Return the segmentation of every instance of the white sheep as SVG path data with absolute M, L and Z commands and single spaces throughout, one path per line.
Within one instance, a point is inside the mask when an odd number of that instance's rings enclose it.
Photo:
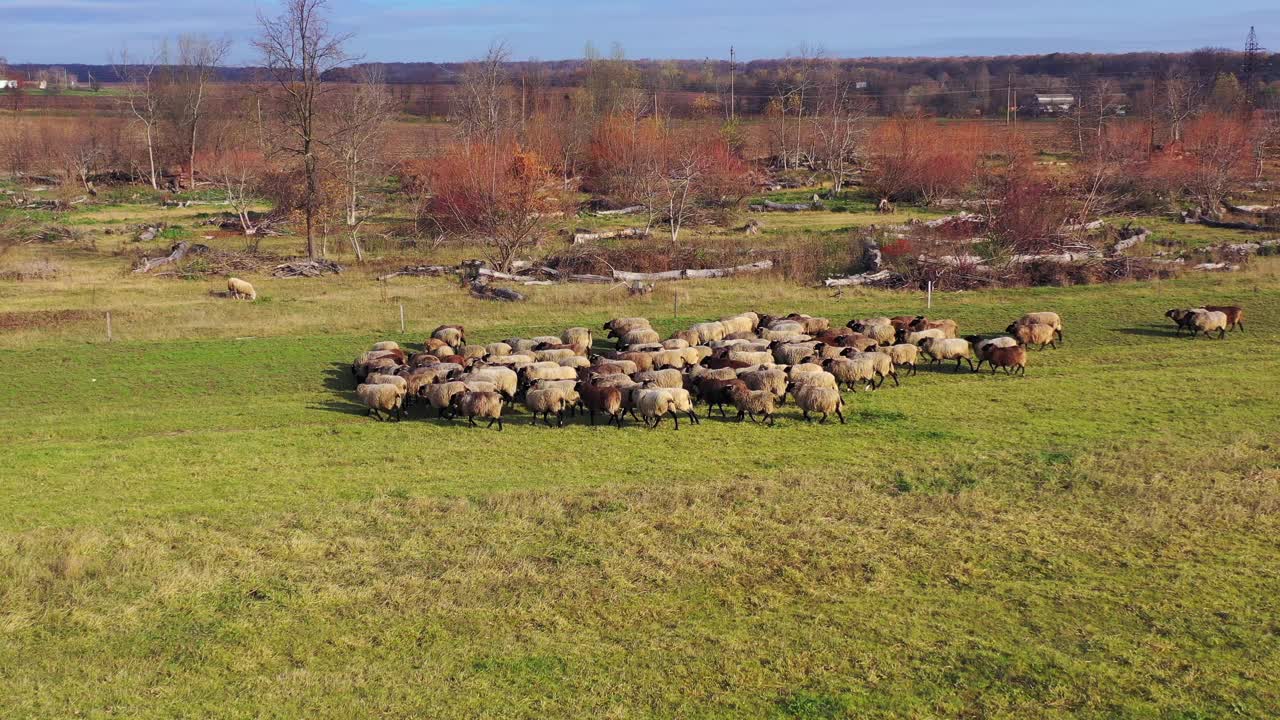
M 617 347 L 621 349 L 644 343 L 660 343 L 660 337 L 654 330 L 646 328 L 635 328 L 621 335 L 617 341 Z
M 947 339 L 944 330 L 934 328 L 925 330 L 907 332 L 904 338 L 904 342 L 908 344 L 919 345 L 926 339 Z
M 775 395 L 769 390 L 752 390 L 735 387 L 732 392 L 733 404 L 738 411 L 737 420 L 742 423 L 744 416 L 750 416 L 752 422 L 757 422 L 756 416 L 761 415 L 761 422 L 773 427 L 775 408 Z
M 572 345 L 580 354 L 584 354 L 591 348 L 593 340 L 591 330 L 584 327 L 572 327 L 563 331 L 561 335 L 561 339 L 563 343 Z
M 956 364 L 955 368 L 958 372 L 962 360 L 967 361 L 971 370 L 976 371 L 973 359 L 972 345 L 966 340 L 957 338 L 940 339 L 936 338 L 927 338 L 920 342 L 921 350 L 935 362 L 956 359 Z
M 909 374 L 913 375 L 916 374 L 916 363 L 918 359 L 919 351 L 919 347 L 913 344 L 908 344 L 902 343 L 879 348 L 878 351 L 889 355 L 894 365 L 898 367 L 910 367 Z
M 385 412 L 389 416 L 393 411 L 398 422 L 401 418 L 401 410 L 404 397 L 404 388 L 390 384 L 362 384 L 356 387 L 356 395 L 360 402 L 368 407 L 368 413 L 383 421 L 381 413 Z
M 246 299 L 250 301 L 256 301 L 256 292 L 253 285 L 239 278 L 231 277 L 227 281 L 228 293 L 232 299 Z
M 830 414 L 835 414 L 843 425 L 846 422 L 842 412 L 844 405 L 843 399 L 838 390 L 805 384 L 797 386 L 793 386 L 792 392 L 797 404 L 803 411 L 803 417 L 806 422 L 811 420 L 810 413 L 822 413 L 820 424 L 825 423 Z
M 546 426 L 551 427 L 549 416 L 554 413 L 557 417 L 557 426 L 564 426 L 564 412 L 570 405 L 569 398 L 563 389 L 556 387 L 533 388 L 526 392 L 525 405 L 532 415 L 534 424 L 540 414 Z
M 1211 332 L 1215 331 L 1219 332 L 1218 339 L 1224 339 L 1227 331 L 1228 319 L 1225 313 L 1218 311 L 1209 311 L 1203 308 L 1196 308 L 1191 310 L 1192 315 L 1189 321 L 1189 325 L 1193 330 L 1192 337 L 1202 333 L 1207 337 L 1211 337 Z

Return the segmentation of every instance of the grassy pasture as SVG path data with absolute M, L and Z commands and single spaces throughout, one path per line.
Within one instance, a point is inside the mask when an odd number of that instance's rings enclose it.
M 930 368 L 874 393 L 847 394 L 849 424 L 805 425 L 788 405 L 774 429 L 705 418 L 699 427 L 544 429 L 517 411 L 503 434 L 438 421 L 418 412 L 401 424 L 373 422 L 353 403 L 347 363 L 377 338 L 416 343 L 440 322 L 464 322 L 475 342 L 601 323 L 613 315 L 648 315 L 663 332 L 738 310 L 801 311 L 837 318 L 922 311 L 920 294 L 810 289 L 768 279 L 673 283 L 640 300 L 601 286 L 530 288 L 527 304 L 474 301 L 446 280 L 395 279 L 383 287 L 361 270 L 318 281 L 254 278 L 261 301 L 241 304 L 211 296 L 221 282 L 122 277 L 119 260 L 105 248 L 62 253 L 67 272 L 54 281 L 0 282 L 0 717 L 1055 717 L 1144 718 L 1273 717 L 1280 706 L 1280 360 L 1280 281 L 1274 259 L 1232 275 L 1191 275 L 1172 282 L 936 294 L 933 314 L 956 318 L 964 331 L 997 331 L 1024 310 L 1055 309 L 1066 318 L 1066 345 L 1033 354 L 1026 379 Z M 1163 309 L 1212 301 L 1244 304 L 1248 331 L 1223 341 L 1174 339 Z M 103 312 L 113 312 L 115 342 L 104 343 Z M 133 217 L 128 208 L 103 212 L 103 223 Z M 410 331 L 398 332 L 403 302 Z

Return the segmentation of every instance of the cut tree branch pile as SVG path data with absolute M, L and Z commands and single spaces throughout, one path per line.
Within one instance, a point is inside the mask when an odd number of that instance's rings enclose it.
M 275 266 L 271 271 L 272 276 L 280 278 L 317 277 L 327 274 L 340 274 L 343 270 L 342 266 L 333 261 L 325 259 L 315 259 L 311 260 L 301 260 L 288 262 Z

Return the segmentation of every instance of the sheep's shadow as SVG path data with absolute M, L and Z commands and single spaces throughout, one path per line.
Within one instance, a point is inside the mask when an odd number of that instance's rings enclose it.
M 318 410 L 348 415 L 363 416 L 368 414 L 368 408 L 354 401 L 329 400 L 312 404 L 308 406 L 308 410 Z
M 918 362 L 916 366 L 916 373 L 928 373 L 952 375 L 960 373 L 973 373 L 967 363 L 962 363 L 958 368 L 953 360 L 948 360 L 937 363 L 931 363 L 927 361 Z M 904 377 L 904 373 L 900 371 L 900 378 Z M 889 384 L 892 385 L 891 379 Z
M 340 362 L 332 362 L 324 372 L 324 387 L 330 391 L 341 392 L 351 392 L 355 386 L 355 381 L 351 371 L 351 365 Z
M 1172 326 L 1148 324 L 1143 326 L 1133 327 L 1112 328 L 1108 329 L 1113 332 L 1130 335 L 1153 337 L 1177 337 L 1177 330 L 1176 326 Z

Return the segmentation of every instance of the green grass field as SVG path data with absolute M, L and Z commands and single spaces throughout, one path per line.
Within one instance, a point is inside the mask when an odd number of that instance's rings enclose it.
M 774 429 L 707 419 L 698 427 L 545 429 L 516 411 L 502 434 L 414 415 L 400 424 L 373 422 L 352 400 L 349 360 L 377 338 L 417 343 L 438 323 L 463 322 L 476 342 L 643 314 L 665 331 L 746 308 L 848 317 L 923 311 L 921 294 L 811 289 L 765 278 L 670 284 L 641 300 L 609 287 L 532 287 L 526 304 L 475 301 L 447 280 L 394 279 L 385 288 L 360 269 L 320 281 L 251 278 L 261 297 L 254 305 L 212 297 L 222 282 L 138 278 L 102 247 L 56 252 L 66 271 L 54 281 L 0 282 L 0 718 L 348 717 L 1157 718 L 1274 717 L 1280 709 L 1280 396 L 1280 264 L 1264 258 L 1244 272 L 1153 283 L 936 294 L 933 315 L 956 318 L 964 331 L 997 331 L 1025 310 L 1058 310 L 1067 325 L 1063 348 L 1033 353 L 1025 379 L 925 368 L 897 388 L 847 395 L 849 424 L 806 425 L 788 404 Z M 1248 330 L 1219 341 L 1174 339 L 1163 309 L 1211 302 L 1244 304 Z M 104 312 L 112 311 L 114 342 L 105 342 Z M 103 223 L 132 212 L 103 210 Z M 410 328 L 399 333 L 399 304 Z

